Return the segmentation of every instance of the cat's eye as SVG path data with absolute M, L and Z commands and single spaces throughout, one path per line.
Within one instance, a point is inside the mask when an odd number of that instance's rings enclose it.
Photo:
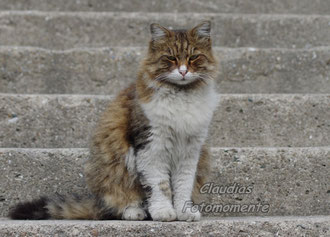
M 176 57 L 172 56 L 166 56 L 168 60 L 172 61 L 176 61 Z
M 200 55 L 194 55 L 190 57 L 189 60 L 192 61 L 197 59 Z

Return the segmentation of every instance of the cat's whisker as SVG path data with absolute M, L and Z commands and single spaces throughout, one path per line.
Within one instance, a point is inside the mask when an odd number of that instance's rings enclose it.
M 212 77 L 206 74 L 199 74 L 197 79 L 206 84 L 207 84 L 207 81 L 214 78 L 212 78 Z
M 200 81 L 205 84 L 207 84 L 207 83 L 204 79 L 200 78 Z
M 202 73 L 198 74 L 199 77 L 206 79 L 213 79 L 210 75 Z
M 154 79 L 154 80 L 162 82 L 160 81 L 162 81 L 166 79 L 166 75 L 165 74 L 161 74 L 155 78 Z

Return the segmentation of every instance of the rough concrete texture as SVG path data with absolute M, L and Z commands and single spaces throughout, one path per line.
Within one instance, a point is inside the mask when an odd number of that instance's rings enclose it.
M 147 48 L 126 47 L 93 49 L 77 49 L 61 51 L 57 51 L 25 47 L 0 47 L 0 59 L 2 63 L 0 69 L 0 92 L 7 93 L 55 93 L 64 94 L 68 93 L 85 94 L 111 94 L 116 93 L 135 80 L 139 64 Z M 241 49 L 216 48 L 215 51 L 220 63 L 217 84 L 218 91 L 222 93 L 330 93 L 330 47 L 317 48 L 305 50 L 269 49 L 245 48 Z
M 6 216 L 8 212 L 8 208 L 15 203 L 26 200 L 39 197 L 42 195 L 54 195 L 56 192 L 69 195 L 76 194 L 88 194 L 85 182 L 84 183 L 83 164 L 89 154 L 87 149 L 63 149 L 55 150 L 49 149 L 39 150 L 27 149 L 23 150 L 5 149 L 0 149 L 0 162 L 1 166 L 0 183 L 0 210 L 1 216 Z
M 233 195 L 228 187 L 227 193 L 216 194 L 217 188 L 203 188 L 202 192 L 208 191 L 212 194 L 203 194 L 205 203 L 236 204 L 254 204 L 261 203 L 264 205 L 269 204 L 269 213 L 256 213 L 253 215 L 305 215 L 322 214 L 326 215 L 330 213 L 330 184 L 329 186 L 330 174 L 329 170 L 330 164 L 330 146 L 322 148 L 246 148 L 239 149 L 235 148 L 228 149 L 224 148 L 212 148 L 213 160 L 212 166 L 213 172 L 208 181 L 213 182 L 219 186 L 235 187 L 242 187 L 242 193 L 246 187 L 252 187 L 252 192 L 243 194 L 237 193 Z M 232 216 L 237 215 L 244 215 L 241 213 L 230 213 L 218 212 L 210 215 L 228 215 Z
M 233 147 L 266 146 L 282 147 L 326 146 L 330 145 L 330 95 L 261 95 L 245 95 L 225 94 L 220 97 L 220 103 L 215 113 L 210 129 L 210 142 L 211 146 Z M 67 95 L 30 95 L 0 94 L 0 147 L 41 147 L 45 148 L 60 147 L 87 147 L 90 134 L 101 113 L 113 97 L 107 96 Z
M 23 1 L 19 0 L 2 0 L 0 3 L 0 10 L 30 10 L 53 11 L 100 11 L 147 12 L 196 12 L 197 8 L 199 12 L 222 13 L 284 13 L 307 14 L 330 14 L 330 5 L 328 0 L 316 0 L 312 1 L 308 0 L 251 0 L 212 0 L 196 1 L 192 0 L 170 1 L 145 0 L 143 1 L 126 0 L 116 1 L 100 1 L 83 0 L 75 1 L 59 0 L 55 1 L 49 0 L 27 0 Z
M 266 211 L 258 210 L 247 212 L 237 211 L 233 209 L 213 210 L 204 209 L 205 216 L 245 216 L 250 215 L 254 216 L 277 215 L 325 215 L 330 213 L 330 188 L 329 183 L 330 175 L 329 171 L 330 163 L 330 147 L 321 148 L 212 148 L 212 170 L 208 182 L 214 182 L 213 188 L 206 185 L 202 190 L 200 204 L 213 205 L 219 204 L 224 205 L 254 205 L 261 204 Z M 89 154 L 87 149 L 11 149 L 5 148 L 0 150 L 0 205 L 1 216 L 7 216 L 8 208 L 16 203 L 36 198 L 42 195 L 52 195 L 56 192 L 69 195 L 73 193 L 85 195 L 88 193 L 84 180 L 83 165 Z M 217 191 L 216 186 L 223 187 Z M 250 186 L 251 192 L 246 191 Z
M 0 12 L 0 45 L 21 46 L 34 46 L 46 48 L 59 49 L 75 47 L 142 46 L 146 46 L 150 37 L 149 26 L 151 22 L 158 22 L 170 28 L 191 27 L 203 20 L 208 19 L 213 22 L 213 41 L 215 46 L 232 47 L 286 48 L 309 48 L 319 46 L 329 46 L 330 30 L 330 16 L 323 16 L 311 15 L 307 16 L 297 15 L 258 15 L 185 13 L 132 13 L 104 12 L 100 13 L 86 12 L 68 12 L 64 13 L 50 12 Z
M 246 236 L 262 236 L 266 237 L 277 236 L 299 236 L 324 237 L 330 235 L 330 218 L 326 216 L 293 217 L 256 217 L 234 218 L 208 218 L 195 223 L 189 222 L 169 222 L 165 223 L 148 221 L 141 222 L 133 221 L 12 221 L 4 219 L 0 223 L 0 234 L 5 237 L 10 236 L 83 236 L 91 236 L 95 237 L 100 236 L 169 236 L 235 236 L 241 237 Z

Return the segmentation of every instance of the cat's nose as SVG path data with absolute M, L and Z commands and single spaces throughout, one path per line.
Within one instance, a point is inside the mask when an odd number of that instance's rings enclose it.
M 187 70 L 181 71 L 180 69 L 179 73 L 183 76 L 185 76 L 187 74 Z
M 181 65 L 179 69 L 179 73 L 183 76 L 185 76 L 186 75 L 188 71 L 186 66 L 185 65 Z

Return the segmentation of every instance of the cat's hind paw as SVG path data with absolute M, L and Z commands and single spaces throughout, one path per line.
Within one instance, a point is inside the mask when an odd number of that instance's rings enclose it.
M 140 207 L 127 207 L 124 211 L 122 217 L 122 219 L 127 220 L 144 220 L 146 217 L 147 216 L 145 211 Z

